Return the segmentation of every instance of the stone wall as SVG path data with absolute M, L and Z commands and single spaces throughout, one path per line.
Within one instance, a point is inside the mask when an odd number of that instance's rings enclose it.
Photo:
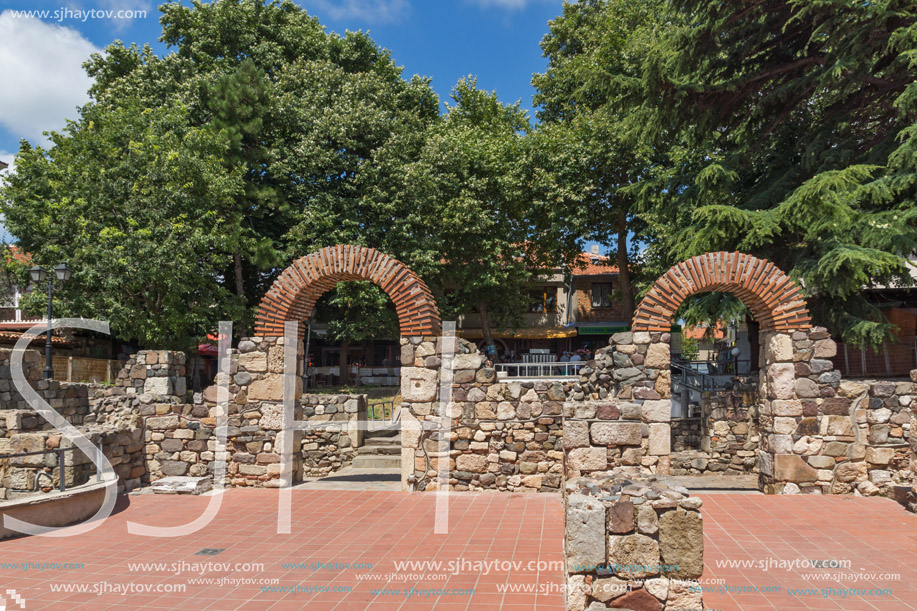
M 761 379 L 760 423 L 763 450 L 760 454 L 761 485 L 765 491 L 786 493 L 807 492 L 841 494 L 854 492 L 870 495 L 886 492 L 894 484 L 909 483 L 913 475 L 908 466 L 910 426 L 909 408 L 917 391 L 917 385 L 910 381 L 844 381 L 829 359 L 836 354 L 836 346 L 825 329 L 816 327 L 806 332 L 768 335 L 764 347 L 769 364 Z
M 657 476 L 640 473 L 640 469 L 617 469 L 567 480 L 564 487 L 565 523 L 566 607 L 568 611 L 579 611 L 612 608 L 637 609 L 649 611 L 703 609 L 703 601 L 696 581 L 703 573 L 703 522 L 700 514 L 701 500 L 689 495 L 687 490 Z
M 669 333 L 626 333 L 613 334 L 608 346 L 597 350 L 594 358 L 581 368 L 579 380 L 572 385 L 564 409 L 565 450 L 567 454 L 566 471 L 568 477 L 624 466 L 640 466 L 650 472 L 668 473 L 670 466 L 671 434 L 671 376 L 669 366 Z
M 453 374 L 446 411 L 451 423 L 448 433 L 435 429 L 422 430 L 423 423 L 439 425 L 439 376 L 443 353 L 443 339 L 412 337 L 401 339 L 402 385 L 402 464 L 405 488 L 432 490 L 447 487 L 453 490 L 559 491 L 562 480 L 562 413 L 566 391 L 562 384 L 545 382 L 502 382 L 497 380 L 496 372 L 471 343 L 456 338 L 452 363 Z M 441 460 L 448 460 L 450 479 L 446 482 L 438 482 L 437 473 Z M 440 435 L 448 434 L 448 451 L 440 452 Z
M 141 428 L 121 431 L 92 426 L 81 431 L 94 446 L 102 445 L 103 454 L 109 461 L 118 477 L 118 492 L 127 492 L 149 482 L 143 459 L 143 442 Z M 58 452 L 40 455 L 4 460 L 10 466 L 0 474 L 0 499 L 14 498 L 39 492 L 57 491 L 61 475 Z M 56 432 L 44 430 L 39 432 L 15 433 L 4 439 L 0 439 L 0 452 L 13 454 L 75 447 L 72 441 Z M 97 468 L 80 449 L 64 452 L 64 483 L 67 489 L 90 482 L 95 476 Z
M 144 350 L 131 355 L 119 372 L 113 386 L 124 388 L 128 394 L 145 394 L 159 396 L 175 396 L 184 399 L 187 389 L 187 373 L 185 365 L 185 356 L 184 352 L 157 350 Z
M 230 350 L 228 379 L 222 380 L 223 373 L 217 375 L 216 383 L 225 381 L 229 390 L 227 409 L 226 477 L 223 486 L 256 487 L 279 487 L 282 458 L 278 435 L 282 427 L 283 401 L 284 338 L 247 338 L 240 341 L 238 348 Z M 141 394 L 141 412 L 146 418 L 146 458 L 152 482 L 167 476 L 212 476 L 217 446 L 216 436 L 218 387 L 214 385 L 193 396 L 192 403 L 180 403 L 175 397 Z M 367 400 L 365 395 L 300 395 L 301 379 L 298 375 L 293 418 L 322 424 L 321 428 L 293 432 L 293 466 L 294 482 L 305 477 L 327 475 L 350 463 L 356 450 L 362 443 L 362 432 L 356 423 L 366 419 Z
M 672 420 L 673 449 L 671 471 L 672 475 L 698 474 L 709 472 L 728 474 L 756 473 L 759 436 L 757 428 L 758 419 L 757 394 L 757 376 L 739 376 L 733 380 L 729 387 L 713 392 L 706 392 L 701 394 L 701 420 Z M 684 427 L 694 425 L 692 444 L 676 442 L 679 436 L 687 437 Z
M 362 445 L 364 432 L 358 423 L 368 420 L 368 402 L 367 395 L 357 394 L 339 394 L 335 395 L 307 394 L 301 397 L 304 419 L 312 423 L 320 424 L 322 428 L 315 428 L 304 431 L 302 443 L 303 475 L 307 477 L 320 477 L 334 472 L 352 463 L 357 450 Z

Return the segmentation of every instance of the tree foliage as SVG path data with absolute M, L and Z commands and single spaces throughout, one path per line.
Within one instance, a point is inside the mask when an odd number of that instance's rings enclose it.
M 910 284 L 907 260 L 917 252 L 917 156 L 915 150 L 917 111 L 917 6 L 907 1 L 876 2 L 787 0 L 720 2 L 694 0 L 669 4 L 668 27 L 643 61 L 642 88 L 629 112 L 648 145 L 669 150 L 669 159 L 647 184 L 647 191 L 657 195 L 647 214 L 669 260 L 679 260 L 711 250 L 740 250 L 769 258 L 802 284 L 816 319 L 851 342 L 877 342 L 894 331 L 862 294 L 868 285 Z
M 150 50 L 115 42 L 85 65 L 93 81 L 90 101 L 62 133 L 53 133 L 48 150 L 22 142 L 16 172 L 3 191 L 3 210 L 10 230 L 40 263 L 69 262 L 74 278 L 62 292 L 68 313 L 109 319 L 117 335 L 159 347 L 188 347 L 223 319 L 250 322 L 252 311 L 276 275 L 295 257 L 342 241 L 376 247 L 423 271 L 430 271 L 439 259 L 425 240 L 423 222 L 402 186 L 403 163 L 415 159 L 427 127 L 438 119 L 438 102 L 426 79 L 404 80 L 388 54 L 363 33 L 328 34 L 315 19 L 289 1 L 225 0 L 209 3 L 196 0 L 189 5 L 173 1 L 162 6 L 163 39 L 171 51 L 161 58 Z

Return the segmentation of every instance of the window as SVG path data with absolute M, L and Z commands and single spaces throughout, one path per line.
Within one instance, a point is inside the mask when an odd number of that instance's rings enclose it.
M 605 308 L 612 307 L 612 283 L 592 283 L 592 308 Z
M 529 307 L 528 311 L 531 313 L 555 313 L 557 310 L 557 292 L 555 287 L 544 287 L 529 292 Z

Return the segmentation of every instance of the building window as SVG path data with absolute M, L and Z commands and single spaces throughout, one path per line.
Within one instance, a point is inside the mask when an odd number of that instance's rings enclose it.
M 530 304 L 529 302 L 529 313 L 556 313 L 557 309 L 557 290 L 553 287 L 544 287 L 544 288 L 533 290 L 529 292 Z
M 605 308 L 612 307 L 612 283 L 592 283 L 592 308 Z

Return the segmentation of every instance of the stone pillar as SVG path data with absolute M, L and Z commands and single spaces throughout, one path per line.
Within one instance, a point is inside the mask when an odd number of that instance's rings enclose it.
M 278 433 L 282 430 L 284 362 L 284 337 L 252 337 L 242 339 L 239 343 L 237 353 L 232 355 L 229 385 L 229 431 L 227 447 L 232 459 L 227 468 L 231 485 L 265 487 L 280 487 L 281 451 L 291 451 L 279 447 L 280 441 Z M 298 340 L 296 378 L 294 401 L 294 420 L 303 419 L 302 398 L 302 358 L 304 353 L 303 342 Z M 293 431 L 293 482 L 302 480 L 303 463 L 302 458 L 303 431 Z M 216 400 L 216 387 L 205 390 L 205 399 Z M 217 407 L 213 405 L 210 416 L 215 419 Z
M 616 469 L 610 472 L 567 480 L 565 487 L 565 536 L 566 610 L 575 611 L 620 608 L 660 611 L 704 608 L 700 588 L 695 580 L 703 574 L 703 524 L 700 512 L 701 500 L 689 495 L 688 490 L 662 478 L 640 473 L 635 469 Z
M 401 394 L 402 398 L 401 415 L 401 440 L 402 490 L 423 489 L 434 489 L 438 460 L 450 460 L 447 451 L 444 457 L 439 454 L 439 431 L 421 429 L 424 421 L 439 422 L 438 409 L 442 346 L 442 338 L 434 337 L 413 336 L 400 338 L 401 352 Z M 450 463 L 450 469 L 455 467 Z
M 161 399 L 165 397 L 176 397 L 183 400 L 187 391 L 185 362 L 186 358 L 184 352 L 159 350 L 142 350 L 131 356 L 119 372 L 115 385 L 126 389 L 127 394 L 147 394 Z
M 762 345 L 765 366 L 761 373 L 760 412 L 759 486 L 767 493 L 797 493 L 801 491 L 831 492 L 835 463 L 843 457 L 863 461 L 864 447 L 858 443 L 853 401 L 841 387 L 841 376 L 829 359 L 836 354 L 836 345 L 824 327 L 814 327 L 806 331 L 798 331 L 791 334 L 768 332 Z M 830 448 L 825 442 L 826 437 L 831 439 Z
M 605 464 L 602 468 L 638 464 L 650 472 L 669 474 L 671 463 L 671 405 L 670 334 L 655 332 L 615 333 L 610 339 L 609 346 L 598 351 L 593 361 L 587 362 L 581 371 L 579 383 L 574 385 L 565 405 L 565 428 L 573 427 L 573 435 L 565 434 L 568 465 L 568 474 L 593 471 L 600 462 Z M 576 431 L 588 426 L 588 436 L 577 436 Z M 604 451 L 608 459 L 599 458 Z M 635 438 L 634 425 L 639 425 Z M 608 422 L 636 420 L 632 422 Z
M 917 401 L 912 399 L 910 406 L 911 410 L 910 429 L 910 457 L 909 466 L 913 483 L 911 492 L 907 500 L 907 507 L 909 511 L 917 512 Z M 910 371 L 910 378 L 913 383 L 917 385 L 917 369 Z

